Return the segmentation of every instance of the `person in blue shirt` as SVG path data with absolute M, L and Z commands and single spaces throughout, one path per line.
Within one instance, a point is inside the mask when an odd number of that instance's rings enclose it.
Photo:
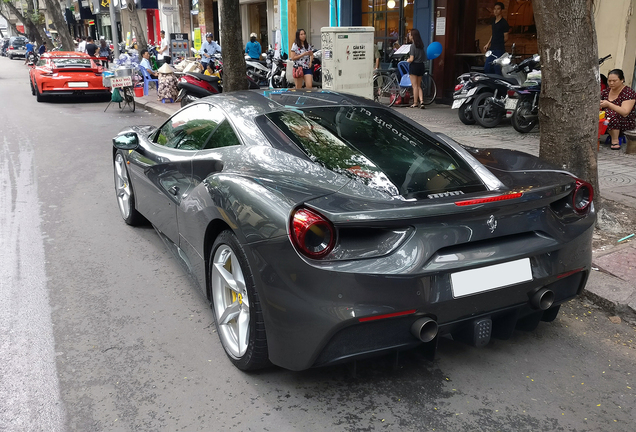
M 250 33 L 250 41 L 246 45 L 245 51 L 249 56 L 250 58 L 259 60 L 262 52 L 261 44 L 257 41 L 257 37 L 256 33 Z
M 25 62 L 24 64 L 27 64 L 29 59 L 29 55 L 28 54 L 34 50 L 34 46 L 32 42 L 31 44 L 31 41 L 28 41 L 26 45 Z
M 139 67 L 142 67 L 146 69 L 148 73 L 152 76 L 157 76 L 157 72 L 154 71 L 149 61 L 150 55 L 147 49 L 142 49 L 140 52 L 140 57 L 141 55 L 142 59 L 139 64 Z
M 45 53 L 47 49 L 46 48 L 46 41 L 44 41 L 41 46 L 40 46 L 38 50 L 38 54 L 41 55 Z
M 207 33 L 206 36 L 206 41 L 203 42 L 199 51 L 202 56 L 201 62 L 204 69 L 207 69 L 207 65 L 210 61 L 213 55 L 217 53 L 221 53 L 221 47 L 217 43 L 212 40 L 212 33 Z

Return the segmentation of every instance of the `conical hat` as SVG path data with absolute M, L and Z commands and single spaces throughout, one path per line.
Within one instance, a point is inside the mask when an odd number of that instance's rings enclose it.
M 170 73 L 174 73 L 174 71 L 169 64 L 166 63 L 160 67 L 158 70 L 159 73 L 169 74 Z

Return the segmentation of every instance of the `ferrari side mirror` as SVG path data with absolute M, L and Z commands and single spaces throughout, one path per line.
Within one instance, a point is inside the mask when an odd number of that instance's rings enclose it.
M 118 136 L 113 139 L 113 144 L 115 148 L 122 150 L 135 150 L 139 146 L 139 142 L 137 134 L 133 132 L 129 132 Z

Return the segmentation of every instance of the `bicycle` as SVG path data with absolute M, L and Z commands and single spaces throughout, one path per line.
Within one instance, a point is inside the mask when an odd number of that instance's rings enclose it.
M 404 97 L 407 90 L 412 86 L 408 77 L 408 67 L 402 72 L 399 67 L 395 68 L 381 70 L 379 69 L 375 71 L 373 76 L 374 92 L 374 101 L 389 107 L 393 106 L 398 99 L 398 95 Z M 432 76 L 431 77 L 427 69 L 422 77 L 421 87 L 423 94 L 423 105 L 430 105 L 435 101 L 437 90 L 436 84 Z

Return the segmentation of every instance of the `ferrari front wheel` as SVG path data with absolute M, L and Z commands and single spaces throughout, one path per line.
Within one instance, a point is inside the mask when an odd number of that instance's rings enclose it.
M 32 80 L 30 78 L 30 86 L 32 95 L 33 95 L 37 94 L 35 92 L 35 88 Z
M 118 151 L 115 157 L 114 164 L 114 176 L 116 196 L 121 216 L 128 225 L 134 226 L 141 225 L 145 220 L 143 216 L 136 210 L 135 198 L 131 183 L 128 175 L 127 164 L 120 150 Z
M 211 298 L 217 331 L 222 345 L 228 357 L 236 367 L 242 370 L 254 370 L 269 366 L 268 352 L 262 311 L 260 305 L 259 296 L 255 287 L 250 267 L 243 249 L 235 235 L 230 231 L 223 231 L 217 238 L 212 248 L 210 259 L 210 270 Z

